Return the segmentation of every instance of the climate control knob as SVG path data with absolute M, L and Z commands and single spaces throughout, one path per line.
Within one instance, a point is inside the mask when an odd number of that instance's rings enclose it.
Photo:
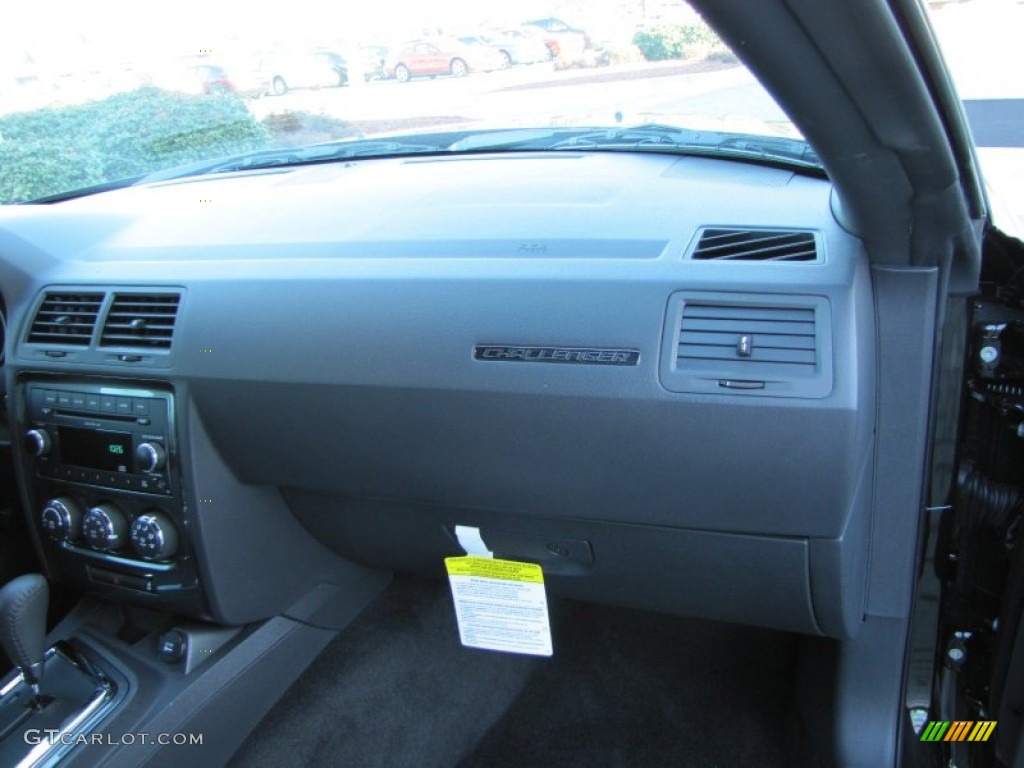
M 41 514 L 41 523 L 44 531 L 49 538 L 56 541 L 71 541 L 80 537 L 82 532 L 82 513 L 79 504 L 69 497 L 60 497 L 46 501 Z
M 30 455 L 38 457 L 46 455 L 50 451 L 52 443 L 51 439 L 48 433 L 45 429 L 30 429 L 25 433 L 24 443 L 25 449 Z
M 137 554 L 148 560 L 165 560 L 173 556 L 177 550 L 178 544 L 178 533 L 172 521 L 163 513 L 156 511 L 149 511 L 135 518 L 131 528 L 131 543 Z
M 159 471 L 165 465 L 166 459 L 166 454 L 165 450 L 159 443 L 147 442 L 143 442 L 138 445 L 135 451 L 135 459 L 137 468 L 142 472 L 148 473 Z
M 103 503 L 90 508 L 86 513 L 82 525 L 83 535 L 90 546 L 97 550 L 108 551 L 119 549 L 127 543 L 129 528 L 126 516 L 117 506 L 109 503 Z

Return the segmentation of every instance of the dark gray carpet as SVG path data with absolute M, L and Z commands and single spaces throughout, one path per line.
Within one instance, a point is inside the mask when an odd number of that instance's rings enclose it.
M 688 766 L 812 766 L 795 712 L 792 691 L 796 638 L 774 632 L 577 603 L 553 605 L 555 656 L 548 660 L 461 649 L 446 584 L 401 578 L 343 634 L 333 642 L 268 715 L 232 762 L 233 766 L 319 765 L 486 768 L 548 766 Z

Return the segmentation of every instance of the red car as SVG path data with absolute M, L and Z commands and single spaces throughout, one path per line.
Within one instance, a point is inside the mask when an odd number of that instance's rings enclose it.
M 459 78 L 473 72 L 498 70 L 504 66 L 504 60 L 497 51 L 486 46 L 470 46 L 454 41 L 419 41 L 408 44 L 389 60 L 386 73 L 400 82 L 406 82 L 416 76 L 424 76 L 451 75 Z

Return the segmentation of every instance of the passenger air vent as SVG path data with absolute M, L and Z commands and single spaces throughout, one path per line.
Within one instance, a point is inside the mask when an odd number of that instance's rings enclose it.
M 46 294 L 42 303 L 33 320 L 28 339 L 28 343 L 39 343 L 81 346 L 89 346 L 104 297 L 104 293 L 51 292 Z
M 819 257 L 814 233 L 803 231 L 725 229 L 704 229 L 691 258 L 696 260 L 784 262 L 801 262 L 816 261 Z
M 127 347 L 154 350 L 171 348 L 180 295 L 172 293 L 149 294 L 117 293 L 114 297 L 104 323 L 100 343 L 100 347 Z
M 815 312 L 813 308 L 799 308 L 705 304 L 687 302 L 683 308 L 677 359 L 690 367 L 691 363 L 710 362 L 719 367 L 723 361 L 735 368 L 737 377 L 758 379 L 764 376 L 776 376 L 785 369 L 800 373 L 813 370 L 815 365 L 816 335 Z
M 786 296 L 734 293 L 682 292 L 674 294 L 669 304 L 661 368 L 662 382 L 670 391 L 771 396 L 824 397 L 832 390 L 831 318 L 829 301 L 825 297 L 800 295 Z

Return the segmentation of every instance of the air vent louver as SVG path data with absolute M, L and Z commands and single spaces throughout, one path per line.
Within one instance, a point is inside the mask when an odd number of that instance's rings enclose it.
M 816 326 L 815 309 L 763 306 L 723 305 L 688 302 L 683 305 L 677 364 L 689 371 L 720 372 L 725 365 L 731 377 L 754 380 L 814 373 L 816 361 Z
M 28 343 L 41 343 L 80 346 L 88 346 L 104 299 L 104 293 L 53 292 L 47 293 L 33 321 L 28 339 Z
M 818 257 L 815 235 L 811 232 L 800 231 L 727 229 L 705 229 L 692 255 L 693 260 L 799 262 L 816 261 Z
M 104 323 L 100 343 L 100 347 L 121 347 L 140 348 L 150 350 L 169 349 L 171 345 L 180 298 L 179 294 L 147 294 L 117 293 L 114 297 Z

